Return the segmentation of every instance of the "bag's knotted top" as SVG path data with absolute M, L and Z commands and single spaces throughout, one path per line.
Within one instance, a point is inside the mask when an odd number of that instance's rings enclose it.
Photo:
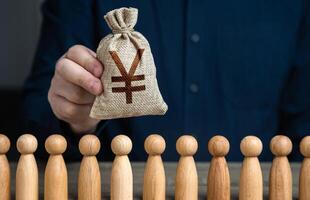
M 133 31 L 135 29 L 133 29 L 136 24 L 138 16 L 138 9 L 134 8 L 127 8 L 123 7 L 123 8 L 116 9 L 109 12 L 104 16 L 104 18 L 114 34 L 120 34 L 129 33 Z

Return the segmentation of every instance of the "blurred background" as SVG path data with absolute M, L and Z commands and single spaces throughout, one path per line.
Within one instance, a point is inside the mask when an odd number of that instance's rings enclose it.
M 16 118 L 18 114 L 18 110 L 23 82 L 26 78 L 30 70 L 33 57 L 37 43 L 41 20 L 40 8 L 42 0 L 33 0 L 29 1 L 19 0 L 8 0 L 6 1 L 0 1 L 0 24 L 2 25 L 0 33 L 0 58 L 1 62 L 0 69 L 0 110 L 1 114 L 0 125 L 0 132 L 8 134 L 14 134 L 17 121 Z

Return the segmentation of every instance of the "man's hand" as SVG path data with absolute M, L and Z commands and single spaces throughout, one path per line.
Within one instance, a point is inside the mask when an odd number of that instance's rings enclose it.
M 96 54 L 86 47 L 79 45 L 75 45 L 69 49 L 67 53 L 62 57 L 58 61 L 55 68 L 55 73 L 52 79 L 50 88 L 48 94 L 48 100 L 55 115 L 61 120 L 67 122 L 75 133 L 85 133 L 94 131 L 100 120 L 93 119 L 89 117 L 90 110 L 94 101 L 95 97 L 103 92 L 103 87 L 100 78 L 103 71 L 103 66 L 96 58 Z

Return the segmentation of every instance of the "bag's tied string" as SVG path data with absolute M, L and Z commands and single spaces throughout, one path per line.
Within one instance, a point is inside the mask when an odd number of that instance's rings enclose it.
M 123 29 L 116 29 L 112 30 L 112 33 L 115 34 L 128 34 L 134 31 L 134 29 L 132 28 L 125 28 Z

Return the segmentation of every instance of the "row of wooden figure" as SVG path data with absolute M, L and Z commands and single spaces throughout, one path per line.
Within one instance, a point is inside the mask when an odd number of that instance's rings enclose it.
M 67 143 L 64 137 L 60 135 L 51 135 L 46 140 L 45 147 L 50 156 L 46 165 L 44 183 L 44 200 L 68 200 L 67 169 L 62 154 L 66 151 Z M 262 150 L 262 142 L 256 136 L 247 136 L 241 142 L 240 146 L 244 159 L 241 170 L 239 193 L 239 200 L 263 200 L 263 183 L 262 172 L 258 158 Z M 84 135 L 79 142 L 79 148 L 83 157 L 80 167 L 78 182 L 78 200 L 101 200 L 101 182 L 99 165 L 96 156 L 100 149 L 100 141 L 95 135 Z M 275 156 L 270 170 L 269 191 L 269 200 L 285 200 L 292 199 L 292 175 L 290 166 L 287 156 L 292 150 L 292 144 L 289 138 L 280 134 L 270 141 L 270 149 Z M 37 148 L 37 139 L 32 135 L 27 134 L 20 136 L 17 142 L 17 148 L 21 155 L 18 162 L 16 174 L 16 200 L 35 200 L 39 199 L 38 190 L 38 170 L 35 158 L 33 154 Z M 176 148 L 180 156 L 175 179 L 175 200 L 198 200 L 198 178 L 193 155 L 197 152 L 198 144 L 195 138 L 186 134 L 176 141 Z M 110 195 L 112 200 L 133 200 L 133 177 L 131 165 L 128 156 L 132 148 L 132 141 L 126 135 L 118 135 L 112 140 L 111 147 L 115 155 L 112 167 Z M 230 176 L 225 157 L 229 151 L 229 142 L 225 137 L 217 135 L 208 142 L 208 149 L 213 157 L 211 161 L 207 179 L 207 199 L 216 200 L 230 200 Z M 164 200 L 166 183 L 164 167 L 161 156 L 166 146 L 165 141 L 160 135 L 152 134 L 145 141 L 145 149 L 149 156 L 145 166 L 143 196 L 143 200 Z M 310 136 L 306 136 L 300 143 L 300 150 L 304 158 L 301 168 L 299 180 L 299 200 L 310 200 Z M 10 200 L 10 169 L 6 154 L 10 147 L 10 141 L 6 136 L 0 134 L 0 200 Z

